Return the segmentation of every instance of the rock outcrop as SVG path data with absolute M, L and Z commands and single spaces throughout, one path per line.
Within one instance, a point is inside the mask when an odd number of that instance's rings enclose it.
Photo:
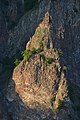
M 24 60 L 21 62 L 19 66 L 14 69 L 13 75 L 13 79 L 15 83 L 15 87 L 16 91 L 19 95 L 24 104 L 30 108 L 32 108 L 37 109 L 38 107 L 42 109 L 44 108 L 45 109 L 44 113 L 45 113 L 47 109 L 53 111 L 50 119 L 59 119 L 64 120 L 75 119 L 77 120 L 78 118 L 76 115 L 76 113 L 73 108 L 73 104 L 71 100 L 70 101 L 69 90 L 69 81 L 67 77 L 68 72 L 67 74 L 68 69 L 67 64 L 67 57 L 64 56 L 68 54 L 66 53 L 65 52 L 65 48 L 63 47 L 67 47 L 68 43 L 65 43 L 68 41 L 66 35 L 66 26 L 63 21 L 64 20 L 66 20 L 66 16 L 64 15 L 63 17 L 65 18 L 62 18 L 57 21 L 56 21 L 54 19 L 54 15 L 52 10 L 54 9 L 53 6 L 54 5 L 58 7 L 60 7 L 59 0 L 57 6 L 56 1 L 54 2 L 49 1 L 52 2 L 48 5 L 50 5 L 49 9 L 45 14 L 44 18 L 36 29 L 34 35 L 31 37 L 29 42 L 27 43 L 26 50 L 32 51 L 31 55 L 28 61 Z M 55 25 L 58 27 L 58 31 Z M 54 112 L 55 110 L 59 112 Z M 54 25 L 54 20 L 55 22 L 56 23 Z M 67 50 L 70 48 L 66 48 Z M 70 55 L 72 54 L 71 52 Z M 74 115 L 75 112 L 75 117 Z M 54 31 L 55 28 L 55 32 Z M 60 111 L 61 109 L 61 113 Z
M 2 54 L 6 55 L 5 54 L 9 56 L 9 58 L 10 58 L 15 55 L 17 49 L 20 51 L 24 49 L 25 44 L 27 43 L 26 48 L 24 52 L 24 58 L 20 64 L 14 69 L 13 73 L 12 78 L 6 92 L 6 94 L 3 101 L 5 102 L 7 109 L 10 118 L 14 120 L 79 120 L 80 114 L 80 105 L 79 101 L 80 95 L 80 84 L 79 86 L 80 80 L 79 82 L 80 76 L 80 66 L 79 68 L 80 60 L 79 54 L 80 52 L 80 33 L 79 35 L 80 27 L 80 4 L 79 0 L 71 0 L 67 1 L 61 0 L 42 0 L 37 8 L 32 11 L 32 10 L 25 14 L 20 20 L 18 24 L 13 30 L 9 31 L 9 33 L 7 45 L 9 49 L 5 52 Z

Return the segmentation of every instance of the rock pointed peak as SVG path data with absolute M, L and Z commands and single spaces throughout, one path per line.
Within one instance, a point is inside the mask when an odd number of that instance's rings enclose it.
M 52 41 L 50 35 L 50 27 L 51 17 L 48 11 L 45 13 L 45 14 L 44 18 L 36 29 L 34 34 L 31 39 L 30 37 L 30 41 L 27 43 L 26 48 L 27 49 L 38 48 L 36 49 L 40 48 L 40 42 L 42 42 L 44 46 L 44 50 L 45 49 L 49 47 L 50 48 L 51 47 L 52 49 L 53 44 L 52 46 Z

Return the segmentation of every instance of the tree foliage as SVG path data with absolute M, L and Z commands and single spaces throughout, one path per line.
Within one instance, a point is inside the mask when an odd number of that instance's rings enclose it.
M 22 55 L 24 59 L 24 60 L 28 61 L 31 55 L 32 54 L 30 50 L 25 50 L 22 54 Z

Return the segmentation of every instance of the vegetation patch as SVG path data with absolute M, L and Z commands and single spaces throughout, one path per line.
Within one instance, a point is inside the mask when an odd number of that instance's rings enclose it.
M 18 65 L 19 65 L 21 60 L 24 59 L 25 61 L 29 61 L 29 60 L 31 56 L 31 55 L 40 53 L 41 52 L 42 52 L 44 47 L 42 43 L 40 44 L 40 48 L 37 49 L 33 47 L 32 50 L 30 50 L 28 49 L 23 51 L 21 55 L 21 52 L 20 55 L 15 55 L 16 59 L 14 63 L 16 67 Z
M 44 31 L 44 38 L 46 36 L 48 32 L 47 28 L 45 28 Z
M 40 41 L 40 48 L 43 52 L 44 49 L 44 46 L 42 41 Z
M 31 51 L 33 53 L 31 54 L 36 54 L 37 52 L 36 48 L 33 47 Z
M 55 100 L 55 97 L 53 95 L 51 98 L 51 105 L 52 107 Z
M 21 55 L 21 52 L 19 57 L 17 56 L 16 55 L 16 59 L 14 63 L 15 63 L 15 66 L 19 65 L 20 62 L 23 58 L 25 61 L 29 61 L 30 57 L 35 54 L 37 54 L 43 51 L 44 49 L 43 41 L 41 39 L 40 44 L 40 48 L 37 49 L 33 47 L 32 50 L 30 50 L 28 49 L 23 51 Z M 53 60 L 53 58 L 47 57 L 46 57 L 43 55 L 41 55 L 41 59 L 42 57 L 44 61 L 44 63 L 48 64 L 52 64 Z M 20 59 L 19 60 L 19 58 L 20 58 Z
M 63 107 L 63 101 L 59 99 L 58 102 L 58 108 L 56 109 L 62 109 Z
M 45 59 L 45 63 L 48 64 L 52 64 L 53 60 L 53 58 L 48 57 L 46 58 Z
M 28 61 L 32 54 L 33 53 L 29 50 L 24 50 L 26 51 L 23 51 L 22 55 L 25 61 Z
M 16 67 L 17 66 L 20 64 L 20 60 L 16 59 L 14 63 Z
M 62 50 L 60 49 L 57 51 L 56 52 L 57 56 L 61 57 L 63 54 Z

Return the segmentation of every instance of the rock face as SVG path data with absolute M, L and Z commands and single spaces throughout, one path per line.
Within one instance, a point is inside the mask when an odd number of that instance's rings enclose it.
M 71 21 L 68 22 L 67 14 L 65 13 L 64 12 L 64 7 L 62 3 L 63 2 L 57 1 L 50 1 L 49 3 L 49 7 L 48 11 L 45 14 L 44 18 L 40 23 L 36 29 L 34 35 L 31 37 L 29 42 L 27 43 L 26 48 L 27 50 L 32 51 L 34 48 L 36 52 L 37 53 L 32 53 L 28 61 L 23 60 L 18 67 L 15 68 L 13 74 L 13 79 L 15 83 L 16 92 L 18 93 L 20 97 L 24 104 L 30 108 L 32 108 L 37 109 L 38 107 L 42 109 L 44 106 L 45 111 L 43 112 L 45 113 L 47 109 L 52 111 L 54 110 L 58 110 L 58 114 L 57 112 L 52 112 L 51 118 L 49 118 L 49 119 L 57 119 L 66 120 L 73 119 L 77 120 L 78 118 L 76 115 L 76 113 L 72 107 L 73 104 L 71 100 L 70 101 L 69 91 L 69 87 L 70 87 L 69 83 L 75 81 L 70 80 L 69 75 L 69 71 L 67 70 L 71 68 L 71 62 L 67 61 L 71 59 L 72 59 L 71 54 L 72 56 L 71 50 L 72 52 L 71 46 L 73 46 L 73 44 L 69 45 L 68 41 L 72 41 L 71 37 L 69 36 L 72 36 L 72 33 L 69 33 L 71 35 L 67 36 L 68 34 L 69 31 L 67 31 L 68 27 L 68 25 L 72 24 Z M 55 18 L 57 15 L 57 21 Z M 73 23 L 73 27 L 75 30 L 75 28 Z M 54 12 L 53 11 L 58 11 L 56 12 L 52 13 Z M 68 3 L 66 3 L 67 5 L 68 7 Z M 61 8 L 61 12 L 59 11 Z M 62 5 L 63 6 L 63 10 L 62 7 Z M 45 118 L 48 119 L 48 118 L 47 117 Z M 74 115 L 75 112 L 75 117 Z M 60 111 L 61 109 L 61 113 Z
M 51 96 L 55 96 L 54 97 L 55 100 L 56 98 L 55 94 L 59 92 L 57 92 L 58 88 L 58 84 L 60 83 L 60 86 L 59 95 L 57 95 L 57 99 L 58 101 L 58 96 L 60 96 L 59 100 L 60 99 L 65 99 L 67 96 L 67 86 L 65 77 L 63 71 L 61 71 L 61 67 L 59 63 L 59 57 L 56 50 L 55 52 L 54 49 L 52 47 L 52 39 L 50 39 L 50 33 L 49 16 L 50 18 L 49 13 L 46 13 L 44 19 L 36 30 L 34 35 L 28 43 L 26 47 L 26 49 L 33 50 L 31 49 L 35 48 L 37 49 L 35 50 L 40 52 L 35 54 L 32 54 L 30 60 L 27 62 L 23 61 L 20 65 L 20 66 L 15 69 L 13 73 L 13 80 L 15 81 L 16 89 L 16 90 L 27 104 L 31 105 L 30 106 L 34 104 L 41 104 L 47 107 L 50 107 L 51 105 Z M 39 50 L 41 46 L 41 42 L 43 45 L 43 50 L 40 51 Z M 57 75 L 59 72 L 60 76 L 58 77 Z M 62 91 L 62 84 L 64 88 Z M 60 92 L 61 90 L 61 94 Z M 51 65 L 48 65 L 49 64 Z
M 24 8 L 24 4 L 23 0 L 0 0 L 0 54 L 3 58 L 4 56 L 4 52 L 6 55 L 6 51 L 8 47 L 8 44 L 9 32 L 13 30 L 11 29 L 15 29 L 14 28 L 17 24 L 19 19 L 20 19 L 23 14 Z
M 26 46 L 27 55 L 25 55 L 24 58 L 20 64 L 14 69 L 12 79 L 8 87 L 7 92 L 5 96 L 4 102 L 5 102 L 11 119 L 16 120 L 79 120 L 80 108 L 80 101 L 79 103 L 80 95 L 80 87 L 79 83 L 80 83 L 79 79 L 80 73 L 80 66 L 79 68 L 80 60 L 79 56 L 80 50 L 80 33 L 79 35 L 80 27 L 80 4 L 79 0 L 71 0 L 67 1 L 61 0 L 42 0 L 38 8 L 25 14 L 20 20 L 18 24 L 14 29 L 14 30 L 9 31 L 8 41 L 7 44 L 9 48 L 4 54 L 9 55 L 9 57 L 11 57 L 15 54 L 17 49 L 22 50 L 24 47 L 26 42 L 29 41 Z M 28 60 L 26 56 L 30 56 L 29 57 Z M 14 18 L 16 17 L 11 17 Z

